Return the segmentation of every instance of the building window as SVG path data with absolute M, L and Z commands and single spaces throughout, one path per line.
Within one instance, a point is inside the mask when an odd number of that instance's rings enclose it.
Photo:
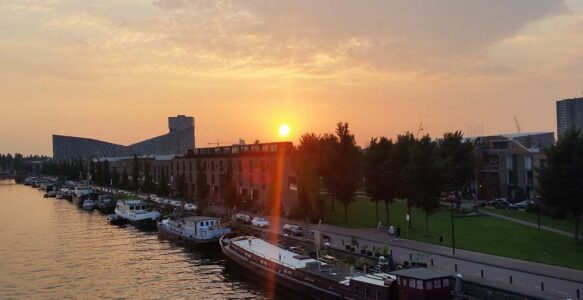
M 238 171 L 241 172 L 242 172 L 242 167 L 243 169 L 242 165 L 242 161 L 239 160 L 238 163 Z
M 261 160 L 260 164 L 261 172 L 265 172 L 266 167 L 265 165 L 265 161 L 263 160 Z
M 189 171 L 192 171 L 192 163 L 190 160 L 188 164 L 189 166 Z
M 249 161 L 249 172 L 253 172 L 253 161 Z
M 524 159 L 524 163 L 525 167 L 523 167 L 527 170 L 532 170 L 532 157 L 530 156 L 525 156 Z
M 215 161 L 211 161 L 211 172 L 214 172 L 215 170 Z
M 512 170 L 514 169 L 513 158 L 512 156 L 508 156 L 506 157 L 507 159 L 507 168 L 508 170 Z

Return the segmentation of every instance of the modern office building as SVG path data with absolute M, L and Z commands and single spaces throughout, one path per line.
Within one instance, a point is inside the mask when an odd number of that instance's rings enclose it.
M 576 98 L 570 99 L 560 100 L 556 102 L 557 124 L 557 138 L 564 134 L 568 130 L 572 127 L 582 129 L 583 127 L 583 97 L 581 98 Z
M 554 143 L 554 132 L 538 132 L 536 133 L 527 133 L 507 134 L 479 137 L 475 139 L 480 169 L 477 179 L 478 191 L 478 199 L 483 200 L 489 200 L 497 198 L 504 198 L 511 200 L 535 199 L 536 170 L 546 158 L 543 150 Z
M 181 115 L 168 118 L 169 133 L 136 143 L 127 146 L 86 138 L 58 135 L 53 135 L 53 158 L 57 160 L 78 159 L 90 159 L 106 157 L 115 157 L 151 155 L 171 155 L 182 154 L 187 150 L 195 148 L 195 135 L 194 118 L 189 116 Z

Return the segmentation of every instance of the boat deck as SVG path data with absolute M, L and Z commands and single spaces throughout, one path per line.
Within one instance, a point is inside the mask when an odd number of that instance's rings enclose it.
M 284 249 L 280 248 L 261 239 L 250 237 L 239 239 L 231 240 L 231 242 L 247 251 L 255 254 L 275 262 L 281 263 L 287 267 L 295 269 L 306 267 L 307 264 L 313 263 L 317 263 L 317 260 L 305 257 Z M 322 265 L 326 265 L 325 263 L 321 263 Z

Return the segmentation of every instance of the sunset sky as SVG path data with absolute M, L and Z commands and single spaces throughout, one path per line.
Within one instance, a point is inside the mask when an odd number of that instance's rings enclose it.
M 515 132 L 514 115 L 518 118 L 522 131 L 556 131 L 555 100 L 581 96 L 583 88 L 583 1 L 539 0 L 361 0 L 227 0 L 221 1 L 191 0 L 0 0 L 0 152 L 34 153 L 52 155 L 51 134 L 90 137 L 125 145 L 167 132 L 167 116 L 180 114 L 193 115 L 196 120 L 196 142 L 198 147 L 206 147 L 208 142 L 234 143 L 239 139 L 269 141 L 279 140 L 279 125 L 286 122 L 291 129 L 290 138 L 293 142 L 304 132 L 331 132 L 338 121 L 349 122 L 359 144 L 365 146 L 372 136 L 393 136 L 406 131 L 416 132 L 421 121 L 425 132 L 437 137 L 445 131 L 463 130 L 469 136 L 471 126 L 482 124 L 484 134 Z

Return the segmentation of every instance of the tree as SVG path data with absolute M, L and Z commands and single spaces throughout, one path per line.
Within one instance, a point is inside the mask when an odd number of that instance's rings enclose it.
M 551 208 L 563 212 L 570 212 L 573 221 L 575 242 L 579 242 L 579 226 L 583 212 L 583 168 L 583 135 L 580 129 L 571 129 L 563 134 L 555 145 L 545 150 L 547 161 L 538 168 L 538 191 L 541 197 L 542 203 Z
M 233 172 L 232 160 L 228 157 L 226 164 L 226 168 L 225 173 L 220 175 L 219 179 L 220 183 L 220 193 L 225 205 L 227 209 L 228 214 L 231 215 L 232 210 L 239 205 L 239 196 L 237 192 L 237 187 L 234 179 Z
M 412 149 L 409 162 L 404 173 L 404 181 L 409 191 L 409 199 L 413 205 L 422 209 L 425 214 L 425 237 L 429 232 L 429 216 L 433 214 L 439 207 L 439 200 L 445 186 L 444 164 L 439 155 L 436 143 L 432 141 L 428 134 L 419 140 Z
M 150 193 L 154 192 L 155 188 L 153 179 L 150 173 L 150 166 L 151 165 L 146 162 L 144 162 L 144 179 L 142 185 L 142 191 L 145 193 Z
M 187 195 L 187 189 L 186 178 L 184 174 L 185 173 L 180 173 L 178 176 L 176 183 L 176 189 L 177 195 L 181 200 L 185 200 L 185 199 Z
M 163 167 L 160 174 L 160 178 L 156 187 L 156 194 L 163 197 L 168 196 L 169 193 L 168 176 L 165 172 L 164 168 Z
M 196 171 L 197 169 L 196 178 L 196 184 L 195 182 L 196 189 L 195 194 L 196 192 L 196 198 L 198 202 L 199 210 L 201 210 L 207 203 L 208 197 L 210 193 L 210 188 L 207 180 L 207 176 L 202 167 L 202 160 L 199 156 L 196 160 Z
M 321 137 L 313 133 L 308 133 L 301 136 L 299 144 L 296 149 L 296 154 L 292 161 L 297 180 L 298 196 L 298 201 L 297 214 L 301 215 L 304 220 L 311 219 L 321 219 L 322 215 L 322 205 L 320 199 L 320 165 Z
M 116 167 L 113 167 L 113 169 L 111 173 L 111 182 L 113 187 L 118 187 L 120 184 L 120 176 L 118 172 Z
M 408 228 L 412 228 L 412 217 L 411 210 L 412 204 L 410 200 L 409 201 L 410 190 L 405 183 L 404 178 L 404 173 L 410 160 L 410 152 L 416 141 L 415 137 L 410 133 L 408 132 L 402 135 L 398 135 L 391 154 L 391 158 L 389 164 L 389 169 L 396 176 L 392 176 L 395 188 L 395 196 L 398 198 L 407 200 L 407 213 L 409 216 Z
M 345 212 L 343 221 L 348 222 L 348 206 L 354 199 L 354 195 L 360 184 L 361 179 L 360 170 L 361 153 L 356 144 L 354 135 L 350 133 L 348 123 L 341 122 L 337 124 L 336 133 L 337 140 L 331 146 L 328 153 L 329 157 L 334 163 L 329 165 L 330 171 L 327 175 L 329 178 L 331 191 L 344 206 Z
M 128 174 L 127 169 L 128 168 L 124 167 L 121 178 L 121 183 L 120 181 L 119 187 L 122 189 L 128 189 L 129 185 L 129 178 Z
M 467 186 L 474 176 L 476 171 L 476 161 L 475 148 L 472 142 L 468 139 L 464 140 L 463 135 L 461 131 L 457 131 L 452 133 L 445 133 L 442 139 L 439 140 L 439 150 L 441 158 L 445 161 L 445 169 L 448 185 L 448 190 L 455 192 L 459 206 L 460 197 L 459 199 L 459 194 L 464 186 Z
M 389 205 L 394 201 L 396 190 L 395 181 L 395 174 L 390 166 L 393 147 L 393 141 L 382 136 L 380 139 L 372 138 L 364 157 L 364 167 L 365 191 L 370 198 L 376 203 L 376 219 L 379 220 L 378 206 L 378 202 L 382 200 L 385 204 L 386 218 L 387 227 L 390 223 L 390 216 Z
M 132 180 L 130 189 L 136 191 L 139 189 L 139 161 L 136 155 L 134 155 L 132 163 L 132 176 L 131 180 Z
M 336 210 L 335 209 L 335 201 L 334 186 L 336 185 L 335 168 L 336 161 L 334 155 L 335 147 L 338 143 L 338 138 L 333 134 L 324 134 L 321 139 L 320 146 L 321 159 L 320 166 L 320 174 L 322 177 L 324 186 L 328 193 L 331 199 L 332 211 Z

